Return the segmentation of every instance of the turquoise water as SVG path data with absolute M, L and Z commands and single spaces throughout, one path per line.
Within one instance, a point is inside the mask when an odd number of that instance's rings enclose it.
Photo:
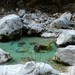
M 49 43 L 53 40 L 51 39 L 46 38 L 34 37 L 24 37 L 18 40 L 7 42 L 3 42 L 5 43 L 0 42 L 0 48 L 1 48 L 6 51 L 10 53 L 13 58 L 12 60 L 4 64 L 11 64 L 24 63 L 28 61 L 34 60 L 37 61 L 49 63 L 51 65 L 55 68 L 62 71 L 63 70 L 65 66 L 64 66 L 60 64 L 58 64 L 53 61 L 52 60 L 53 57 L 57 49 L 57 47 L 53 44 L 55 43 Z M 51 49 L 50 50 L 46 50 L 43 52 L 36 53 L 34 50 L 34 46 L 39 44 L 40 45 L 49 45 L 50 44 Z

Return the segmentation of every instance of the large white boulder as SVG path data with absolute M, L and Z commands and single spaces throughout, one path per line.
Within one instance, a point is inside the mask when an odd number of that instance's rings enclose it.
M 50 24 L 50 28 L 69 28 L 69 26 L 68 26 L 71 18 L 72 16 L 72 14 L 68 12 L 66 12 L 62 14 L 59 18 L 55 20 Z
M 59 45 L 60 45 L 64 44 L 68 42 L 73 42 L 73 41 L 75 38 L 75 30 L 66 30 L 62 32 L 57 39 L 56 43 Z
M 58 72 L 55 70 L 49 65 L 45 63 L 37 63 L 32 61 L 30 62 L 25 63 L 27 64 L 22 64 L 12 65 L 8 65 L 0 66 L 0 75 L 39 75 L 40 74 L 45 75 L 46 72 L 50 72 L 49 73 L 48 75 L 58 75 Z
M 46 75 L 44 74 L 48 75 L 46 74 L 51 75 L 58 75 L 59 72 L 52 68 L 49 64 L 41 62 L 40 63 L 36 63 L 36 67 L 38 74 Z
M 1 64 L 9 60 L 10 58 L 11 60 L 11 57 L 9 53 L 4 51 L 5 50 L 0 49 L 0 64 Z
M 24 65 L 20 64 L 14 65 L 8 65 L 0 66 L 0 75 L 38 75 L 36 74 L 35 63 L 33 62 L 29 62 Z
M 9 39 L 13 39 L 19 36 L 20 34 L 21 36 L 22 31 L 21 33 L 22 25 L 23 25 L 21 21 L 20 17 L 14 14 L 9 14 L 11 15 L 8 15 L 0 19 L 0 40 Z M 16 35 L 17 35 L 17 36 L 16 37 Z
M 54 58 L 53 56 L 53 60 L 59 62 L 63 64 L 70 65 L 75 65 L 75 45 L 70 45 L 64 48 L 58 48 L 57 53 L 56 51 Z

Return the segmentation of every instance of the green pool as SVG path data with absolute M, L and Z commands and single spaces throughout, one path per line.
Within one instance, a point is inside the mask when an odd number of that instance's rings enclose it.
M 56 62 L 52 61 L 52 57 L 53 57 L 57 49 L 57 48 L 54 43 L 53 43 L 50 44 L 51 40 L 53 39 L 48 38 L 50 39 L 46 38 L 34 37 L 22 37 L 21 39 L 13 41 L 7 42 L 0 42 L 0 48 L 1 48 L 10 53 L 13 58 L 12 60 L 4 64 L 11 64 L 24 63 L 28 61 L 34 60 L 37 61 L 49 63 L 51 65 L 56 69 L 61 71 L 65 71 L 65 66 L 58 63 L 54 63 Z M 47 51 L 43 52 L 40 52 L 38 53 L 34 51 L 34 46 L 39 44 L 46 45 L 48 44 L 49 46 L 49 43 L 51 47 L 51 49 Z

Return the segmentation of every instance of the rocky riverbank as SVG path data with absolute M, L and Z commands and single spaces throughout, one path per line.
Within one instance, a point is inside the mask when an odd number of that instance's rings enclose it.
M 22 9 L 21 10 L 17 9 L 16 8 L 16 12 L 14 11 L 4 13 L 4 8 L 2 11 L 3 15 L 1 15 L 0 22 L 0 42 L 4 42 L 14 40 L 19 38 L 23 36 L 25 37 L 27 36 L 31 37 L 29 36 L 37 36 L 47 38 L 53 38 L 55 39 L 50 42 L 52 43 L 49 43 L 49 45 L 37 45 L 33 48 L 36 50 L 34 51 L 39 53 L 40 51 L 46 49 L 44 50 L 48 50 L 51 49 L 50 44 L 53 43 L 55 43 L 57 46 L 58 47 L 57 52 L 56 52 L 54 57 L 53 58 L 54 61 L 64 64 L 74 66 L 75 64 L 74 58 L 75 58 L 74 52 L 75 46 L 74 48 L 75 43 L 74 45 L 75 40 L 74 42 L 75 32 L 75 13 L 67 12 L 62 13 L 48 14 L 45 13 L 37 10 L 34 11 L 36 12 L 27 12 L 26 10 Z M 43 70 L 43 66 L 41 66 L 41 69 L 44 71 L 42 72 L 38 71 L 37 75 L 39 74 L 39 72 L 41 73 L 40 74 L 44 73 L 44 75 L 46 70 L 49 70 L 47 71 L 51 73 L 51 75 L 62 75 L 58 73 L 56 73 L 54 74 L 53 70 L 48 64 L 49 69 L 46 69 L 46 66 Z M 1 51 L 2 53 L 0 62 L 4 63 L 5 62 L 10 58 L 10 57 L 5 54 L 4 53 L 5 52 Z M 24 68 L 22 72 L 23 73 L 22 75 L 26 74 L 28 75 L 29 75 L 28 72 L 30 72 L 29 68 L 27 71 L 27 74 L 26 71 L 24 74 Z M 5 68 L 7 67 L 8 69 L 9 67 L 13 70 L 14 68 L 10 66 L 6 67 L 8 66 L 0 66 Z M 1 73 L 4 75 L 7 73 L 7 75 L 9 75 L 12 73 L 8 73 L 5 71 Z M 63 48 L 61 48 L 61 47 L 66 44 L 66 45 L 67 47 Z M 35 72 L 33 72 L 29 74 L 35 75 Z M 70 72 L 66 73 L 65 74 L 65 75 L 70 74 Z M 21 69 L 22 68 L 17 65 L 20 69 L 19 70 Z M 33 64 L 29 65 L 29 67 L 33 66 L 31 65 Z M 3 56 L 6 55 L 7 57 Z M 69 46 L 67 46 L 67 45 L 71 45 Z M 21 73 L 20 70 L 18 73 L 20 72 Z M 14 75 L 14 74 L 15 73 L 11 74 Z M 73 73 L 72 75 L 74 75 Z M 22 74 L 19 74 L 20 75 Z

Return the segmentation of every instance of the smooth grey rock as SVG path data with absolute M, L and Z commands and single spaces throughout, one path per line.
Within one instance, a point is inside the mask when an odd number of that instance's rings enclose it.
M 20 17 L 14 14 L 9 14 L 11 15 L 8 15 L 4 17 L 1 19 L 0 20 L 0 40 L 9 39 L 13 39 L 19 36 L 21 35 L 22 31 L 21 32 L 22 26 L 23 25 L 20 18 Z M 17 35 L 18 35 L 18 36 L 17 36 Z
M 55 20 L 50 24 L 50 28 L 69 28 L 69 23 L 72 16 L 72 15 L 73 14 L 66 12 L 62 14 L 59 18 Z
M 11 60 L 11 57 L 9 53 L 4 51 L 5 50 L 0 49 L 0 64 L 7 62 L 10 58 Z
M 75 65 L 75 45 L 70 45 L 64 48 L 58 48 L 57 53 L 56 51 L 54 58 L 53 56 L 53 60 L 67 65 Z
M 8 65 L 0 66 L 0 75 L 39 75 L 40 74 L 45 75 L 46 72 L 49 72 L 49 75 L 54 75 L 52 74 L 57 75 L 58 75 L 58 72 L 55 70 L 49 65 L 45 63 L 37 63 L 32 61 L 30 62 L 25 63 L 27 64 L 22 64 L 12 65 Z

